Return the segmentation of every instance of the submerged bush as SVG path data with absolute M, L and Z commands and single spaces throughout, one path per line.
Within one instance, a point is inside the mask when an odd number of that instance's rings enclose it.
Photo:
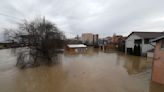
M 21 68 L 23 68 L 29 66 L 30 66 L 34 67 L 44 63 L 49 65 L 52 64 L 52 58 L 57 56 L 59 52 L 63 48 L 64 42 L 65 37 L 61 31 L 59 31 L 57 27 L 52 23 L 43 19 L 36 19 L 30 22 L 26 21 L 25 21 L 22 23 L 18 25 L 20 26 L 16 29 L 15 30 L 11 29 L 5 29 L 5 35 L 7 35 L 8 39 L 6 40 L 12 43 L 13 43 L 13 47 L 25 47 L 15 51 L 15 53 L 17 56 L 17 64 L 15 64 Z

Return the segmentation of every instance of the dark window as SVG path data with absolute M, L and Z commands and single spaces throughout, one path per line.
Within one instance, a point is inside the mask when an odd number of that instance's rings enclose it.
M 164 39 L 162 39 L 161 46 L 161 48 L 164 48 Z
M 144 39 L 144 43 L 147 44 L 149 44 L 149 39 Z
M 142 40 L 140 39 L 138 39 L 133 42 L 136 44 L 141 44 L 142 42 Z

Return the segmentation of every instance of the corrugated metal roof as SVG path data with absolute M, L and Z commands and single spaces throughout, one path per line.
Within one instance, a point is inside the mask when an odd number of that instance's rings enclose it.
M 87 46 L 83 44 L 68 44 L 67 46 L 70 48 L 86 48 Z

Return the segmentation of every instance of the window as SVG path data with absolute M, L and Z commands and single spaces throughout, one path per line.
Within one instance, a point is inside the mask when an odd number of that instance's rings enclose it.
M 164 39 L 162 39 L 161 45 L 161 49 L 162 47 L 164 50 Z
M 142 40 L 140 39 L 138 39 L 133 42 L 136 44 L 141 44 L 142 42 Z
M 144 43 L 147 44 L 149 44 L 149 39 L 144 39 Z

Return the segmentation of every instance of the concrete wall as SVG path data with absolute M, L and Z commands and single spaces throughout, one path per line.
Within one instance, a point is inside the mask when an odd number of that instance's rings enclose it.
M 152 81 L 159 83 L 164 84 L 164 49 L 161 49 L 161 42 L 163 41 L 158 41 L 160 42 L 157 42 L 155 49 L 154 57 L 153 70 L 152 77 Z
M 154 56 L 154 52 L 147 52 L 147 57 L 149 58 L 153 58 Z

